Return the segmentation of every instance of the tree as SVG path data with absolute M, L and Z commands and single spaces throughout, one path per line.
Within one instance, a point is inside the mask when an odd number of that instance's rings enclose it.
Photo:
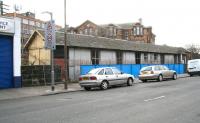
M 200 46 L 195 44 L 188 44 L 190 45 L 186 45 L 186 49 L 191 52 L 191 59 L 199 59 L 200 57 L 200 53 L 199 55 L 200 51 Z

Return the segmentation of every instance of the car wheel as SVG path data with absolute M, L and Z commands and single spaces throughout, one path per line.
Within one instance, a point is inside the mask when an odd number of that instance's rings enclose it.
M 108 82 L 107 81 L 103 81 L 101 84 L 100 88 L 103 90 L 106 90 L 108 87 Z
M 175 72 L 173 75 L 173 80 L 176 80 L 177 78 L 177 74 Z
M 132 86 L 133 84 L 133 79 L 132 78 L 128 78 L 127 83 L 128 86 Z
M 163 79 L 163 76 L 161 75 L 158 76 L 158 80 L 160 83 Z
M 85 90 L 90 91 L 91 89 L 91 87 L 84 87 Z

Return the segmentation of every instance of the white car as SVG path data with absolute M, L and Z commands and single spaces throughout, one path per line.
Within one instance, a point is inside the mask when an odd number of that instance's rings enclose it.
M 79 83 L 81 87 L 82 87 L 86 90 L 91 90 L 92 87 L 99 87 L 104 90 L 108 88 L 110 86 L 116 85 L 127 84 L 128 86 L 132 86 L 134 81 L 134 77 L 133 75 L 124 73 L 117 69 L 118 68 L 112 67 L 101 67 L 103 68 L 99 68 L 93 69 L 86 74 L 79 77 Z

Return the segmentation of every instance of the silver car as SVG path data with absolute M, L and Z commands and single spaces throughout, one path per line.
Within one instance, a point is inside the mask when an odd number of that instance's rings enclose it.
M 108 88 L 110 86 L 116 85 L 127 84 L 128 86 L 132 86 L 134 81 L 134 77 L 133 75 L 124 73 L 117 69 L 118 68 L 112 67 L 101 67 L 103 68 L 99 68 L 93 69 L 86 74 L 79 77 L 79 83 L 81 87 L 82 87 L 86 90 L 91 90 L 92 87 L 99 87 L 104 90 Z
M 153 65 L 155 66 L 151 66 L 143 67 L 140 71 L 139 79 L 144 82 L 147 82 L 147 80 L 155 80 L 162 81 L 163 79 L 167 79 L 171 78 L 175 80 L 176 78 L 177 80 L 177 75 L 176 71 L 172 70 L 169 70 L 169 68 L 163 65 Z

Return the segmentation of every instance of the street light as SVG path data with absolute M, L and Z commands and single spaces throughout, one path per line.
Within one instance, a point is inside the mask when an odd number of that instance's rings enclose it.
M 51 48 L 51 53 L 50 51 L 51 57 L 51 91 L 54 91 L 55 89 L 55 85 L 54 87 L 55 83 L 54 70 L 54 55 L 53 48 Z M 51 19 L 51 23 L 53 20 L 53 16 L 52 12 L 47 11 L 43 11 L 45 12 L 42 12 L 42 14 L 46 14 L 45 13 L 50 15 Z

